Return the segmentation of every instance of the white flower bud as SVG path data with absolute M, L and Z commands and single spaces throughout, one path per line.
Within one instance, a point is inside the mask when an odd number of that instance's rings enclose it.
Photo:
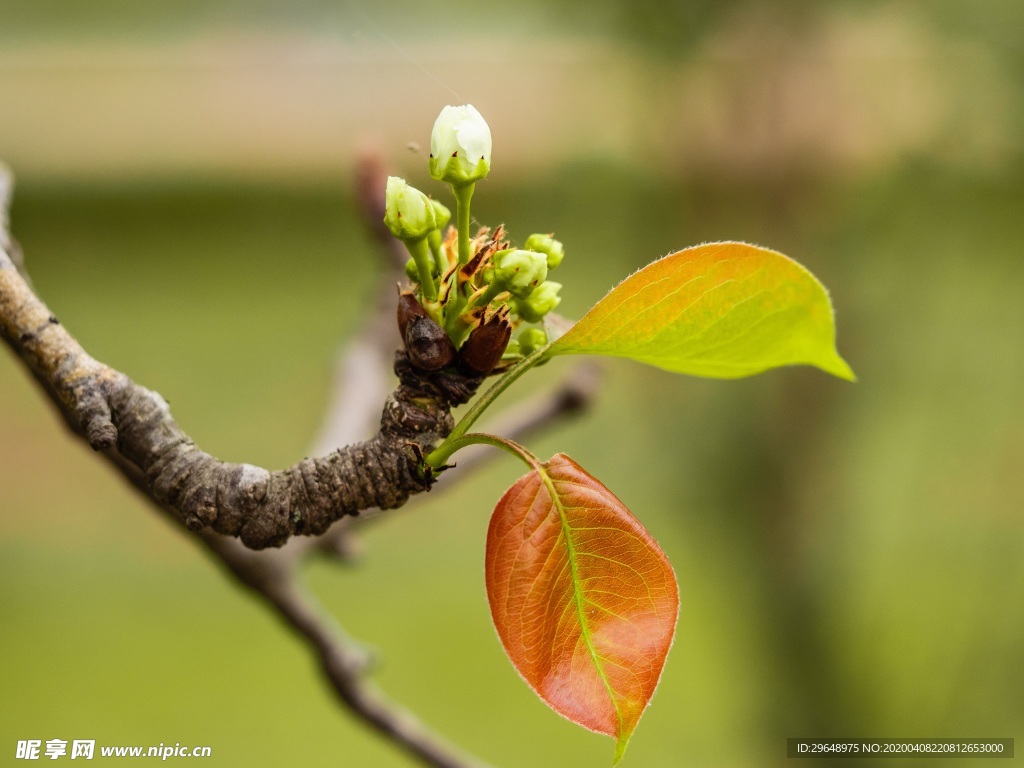
M 431 136 L 431 154 L 429 164 L 431 176 L 438 180 L 458 185 L 464 185 L 482 179 L 488 174 L 490 167 L 492 143 L 489 127 L 478 111 L 470 105 L 444 107 L 435 122 Z
M 410 186 L 400 177 L 389 177 L 387 181 L 386 194 L 386 205 L 384 223 L 395 237 L 404 241 L 420 240 L 436 228 L 434 209 L 429 198 L 422 192 Z

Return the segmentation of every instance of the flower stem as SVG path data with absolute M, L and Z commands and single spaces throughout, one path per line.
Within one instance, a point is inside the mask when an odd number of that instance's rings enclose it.
M 441 230 L 438 229 L 431 232 L 427 237 L 427 241 L 434 260 L 435 270 L 438 274 L 443 276 L 446 271 L 448 266 L 442 254 L 442 246 L 443 238 Z
M 437 288 L 433 276 L 433 260 L 425 237 L 414 241 L 405 241 L 406 246 L 415 261 L 420 278 L 420 282 L 424 299 L 429 302 L 437 301 Z
M 445 307 L 445 322 L 444 327 L 453 343 L 460 344 L 457 340 L 463 334 L 468 326 L 461 319 L 461 315 L 466 307 L 466 300 L 458 283 L 458 276 L 457 271 L 452 277 L 452 285 L 447 303 Z
M 474 304 L 481 306 L 485 306 L 495 299 L 496 297 L 507 289 L 504 285 L 495 280 L 477 300 Z
M 470 248 L 470 203 L 475 190 L 475 181 L 470 183 L 458 185 L 452 183 L 452 188 L 456 201 L 456 216 L 458 236 L 458 254 L 460 266 L 468 263 L 471 257 Z

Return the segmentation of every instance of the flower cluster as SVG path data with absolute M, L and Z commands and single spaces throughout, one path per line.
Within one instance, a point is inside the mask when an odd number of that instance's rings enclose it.
M 384 222 L 392 234 L 406 244 L 411 256 L 405 272 L 414 285 L 399 298 L 399 324 L 411 361 L 423 369 L 436 370 L 456 364 L 467 373 L 483 376 L 502 369 L 548 344 L 546 330 L 536 326 L 560 303 L 561 284 L 547 279 L 550 272 L 558 267 L 564 257 L 563 245 L 549 234 L 531 234 L 521 248 L 512 247 L 502 226 L 470 232 L 470 204 L 477 181 L 486 177 L 490 170 L 492 141 L 489 126 L 475 108 L 469 105 L 444 107 L 437 119 L 431 135 L 430 176 L 449 185 L 455 197 L 455 227 L 447 226 L 453 217 L 448 208 L 396 177 L 388 178 Z

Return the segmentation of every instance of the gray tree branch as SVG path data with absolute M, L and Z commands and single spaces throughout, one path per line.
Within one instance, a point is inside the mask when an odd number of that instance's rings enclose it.
M 417 370 L 401 352 L 396 355 L 395 370 L 401 383 L 385 403 L 378 433 L 369 440 L 339 448 L 322 457 L 306 459 L 285 470 L 271 471 L 252 465 L 223 462 L 202 451 L 175 422 L 165 399 L 89 356 L 32 290 L 5 249 L 0 250 L 0 335 L 57 401 L 68 422 L 98 451 L 117 455 L 138 467 L 154 500 L 172 509 L 190 530 L 210 529 L 237 537 L 253 549 L 282 545 L 292 534 L 320 535 L 337 519 L 370 508 L 391 509 L 402 505 L 410 495 L 430 488 L 430 479 L 420 477 L 420 457 L 449 432 L 453 424 L 451 408 L 467 401 L 481 380 L 444 372 L 430 373 Z
M 178 524 L 187 524 L 197 496 L 209 504 L 217 515 L 240 505 L 221 491 L 203 491 L 197 483 L 195 464 L 208 465 L 203 471 L 229 475 L 227 491 L 238 496 L 247 484 L 239 478 L 232 489 L 231 472 L 255 474 L 262 478 L 275 474 L 248 465 L 226 465 L 200 453 L 171 419 L 167 405 L 160 396 L 133 383 L 128 377 L 92 359 L 33 293 L 8 225 L 8 213 L 13 187 L 13 175 L 0 163 L 0 334 L 36 377 L 74 433 L 87 439 L 148 501 Z M 367 679 L 368 655 L 329 620 L 299 582 L 299 565 L 313 538 L 296 538 L 283 548 L 257 551 L 205 527 L 196 534 L 210 556 L 263 601 L 309 645 L 331 687 L 348 710 L 395 745 L 432 768 L 484 768 L 482 763 L 461 755 L 407 712 L 385 700 Z M 386 406 L 384 420 L 400 415 L 412 391 L 439 396 L 425 415 L 417 414 L 407 445 L 398 447 L 401 454 L 412 444 L 421 449 L 450 429 L 450 404 L 471 394 L 475 382 L 424 380 L 400 358 L 396 367 L 403 382 Z M 348 471 L 364 479 L 350 497 L 360 499 L 356 504 L 374 506 L 378 492 L 367 488 L 377 478 L 422 489 L 423 481 L 402 480 L 401 463 L 411 466 L 405 457 L 387 474 L 379 456 L 387 447 L 350 447 L 329 461 L 345 463 Z M 307 504 L 317 497 L 317 486 L 309 487 L 308 459 L 265 483 L 302 483 Z M 291 503 L 292 488 L 263 492 L 263 504 L 274 493 Z M 175 462 L 168 455 L 177 452 L 180 470 L 159 469 Z M 371 467 L 373 449 L 378 451 L 376 469 Z M 398 497 L 384 496 L 385 504 Z M 330 488 L 318 492 L 329 497 Z
M 459 754 L 407 712 L 385 700 L 367 679 L 369 660 L 366 652 L 335 625 L 300 584 L 299 571 L 303 560 L 314 548 L 343 557 L 352 550 L 350 524 L 360 519 L 349 515 L 364 508 L 396 506 L 429 484 L 417 475 L 418 454 L 451 430 L 450 408 L 469 398 L 480 381 L 456 376 L 428 375 L 414 369 L 400 353 L 394 363 L 401 384 L 386 402 L 378 434 L 363 443 L 354 442 L 372 429 L 371 413 L 379 410 L 379 394 L 387 388 L 385 370 L 396 343 L 391 278 L 372 316 L 339 360 L 330 407 L 314 453 L 327 455 L 275 473 L 254 466 L 225 464 L 200 451 L 175 424 L 164 399 L 90 357 L 35 295 L 7 221 L 14 179 L 0 163 L 0 334 L 38 379 L 70 427 L 104 455 L 145 498 L 175 522 L 192 528 L 210 556 L 257 596 L 307 643 L 341 704 L 370 727 L 426 765 L 438 768 L 480 768 L 483 764 Z M 596 368 L 579 366 L 559 389 L 498 422 L 512 437 L 523 437 L 587 406 L 597 386 Z M 380 224 L 385 169 L 378 155 L 363 155 L 357 176 L 357 197 L 369 228 L 389 255 L 390 277 L 399 276 L 404 255 Z M 322 531 L 335 519 L 339 521 L 319 538 L 288 536 Z M 485 455 L 477 453 L 460 462 L 463 468 L 479 463 Z M 284 543 L 279 549 L 249 549 Z M 216 531 L 238 535 L 240 540 L 219 535 Z

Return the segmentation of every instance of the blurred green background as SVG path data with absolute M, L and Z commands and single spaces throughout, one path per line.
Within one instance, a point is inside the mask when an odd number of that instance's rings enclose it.
M 334 354 L 374 298 L 380 257 L 360 224 L 350 195 L 352 159 L 366 143 L 381 147 L 410 182 L 432 191 L 424 159 L 431 123 L 443 104 L 473 102 L 490 122 L 495 142 L 492 177 L 478 189 L 473 212 L 482 223 L 506 222 L 515 237 L 553 229 L 566 244 L 564 312 L 576 317 L 624 275 L 663 254 L 700 241 L 739 239 L 779 249 L 809 266 L 833 292 L 841 351 L 861 378 L 855 386 L 797 367 L 731 383 L 678 377 L 622 361 L 610 363 L 602 397 L 588 417 L 530 444 L 539 455 L 567 451 L 618 494 L 661 542 L 677 572 L 683 602 L 678 634 L 660 686 L 622 765 L 784 765 L 787 736 L 1012 737 L 1024 741 L 1024 299 L 1024 4 L 1017 2 L 703 2 L 480 3 L 172 2 L 6 0 L 0 25 L 0 155 L 19 175 L 12 222 L 39 293 L 89 352 L 167 397 L 180 424 L 219 457 L 282 468 L 305 454 L 322 416 Z M 410 762 L 337 709 L 303 647 L 64 430 L 19 363 L 5 350 L 0 368 L 0 764 L 12 763 L 17 739 L 95 739 L 101 744 L 208 744 L 214 765 L 408 766 Z M 481 574 L 488 511 L 521 468 L 502 458 L 447 495 L 420 499 L 365 532 L 366 556 L 356 569 L 316 562 L 307 581 L 348 630 L 382 654 L 377 681 L 431 725 L 495 765 L 608 766 L 613 744 L 555 717 L 516 676 L 491 629 Z M 557 361 L 515 386 L 513 400 L 560 378 L 569 363 Z

